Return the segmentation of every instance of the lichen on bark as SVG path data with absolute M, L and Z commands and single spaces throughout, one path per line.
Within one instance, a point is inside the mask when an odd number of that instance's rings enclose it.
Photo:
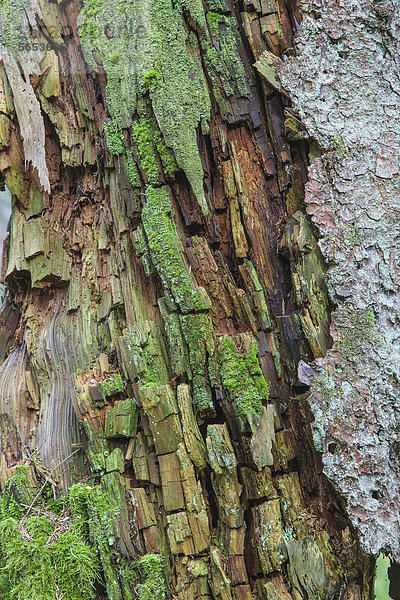
M 400 141 L 399 117 L 399 69 L 395 57 L 398 53 L 400 18 L 398 6 L 389 0 L 372 4 L 362 0 L 340 5 L 329 0 L 303 4 L 304 18 L 296 39 L 296 55 L 277 67 L 281 83 L 291 98 L 311 138 L 315 139 L 324 153 L 310 165 L 306 199 L 307 209 L 320 235 L 319 245 L 328 265 L 326 277 L 335 308 L 331 330 L 334 344 L 325 357 L 316 361 L 310 402 L 315 418 L 315 428 L 322 451 L 325 471 L 346 499 L 353 521 L 358 526 L 365 549 L 374 554 L 384 548 L 399 557 L 400 524 L 396 498 L 399 479 L 398 444 L 398 412 L 400 339 L 397 326 L 399 299 L 399 168 L 398 157 Z

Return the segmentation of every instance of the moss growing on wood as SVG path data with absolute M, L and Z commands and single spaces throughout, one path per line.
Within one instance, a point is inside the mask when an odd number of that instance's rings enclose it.
M 38 495 L 37 502 L 41 504 L 40 514 L 36 514 L 37 509 L 33 506 L 30 513 L 26 506 L 31 505 L 37 494 L 31 500 L 34 490 L 30 485 L 28 474 L 31 467 L 21 467 L 15 476 L 6 482 L 6 489 L 1 498 L 0 543 L 2 575 L 0 582 L 0 598 L 19 600 L 51 600 L 63 594 L 69 600 L 91 600 L 96 597 L 95 584 L 100 574 L 100 566 L 96 551 L 89 542 L 88 529 L 83 527 L 81 520 L 72 518 L 65 509 L 59 516 L 48 507 L 43 507 L 43 494 Z M 68 506 L 68 497 L 61 504 Z
M 54 600 L 57 594 L 64 594 L 70 600 L 93 600 L 96 596 L 94 584 L 99 572 L 98 560 L 94 550 L 72 530 L 64 531 L 58 538 L 57 525 L 47 516 L 36 516 L 26 520 L 25 529 L 21 534 L 19 523 L 14 519 L 10 518 L 0 522 L 0 540 L 3 557 L 3 569 L 7 576 L 4 587 L 8 587 L 8 598 L 18 600 Z
M 158 324 L 154 322 L 149 323 L 145 322 L 142 326 L 138 325 L 136 330 L 126 330 L 120 344 L 122 351 L 124 367 L 129 377 L 133 381 L 138 380 L 143 384 L 164 384 L 170 381 L 171 375 L 168 368 L 166 358 L 166 353 L 163 342 L 162 331 Z
M 29 466 L 25 465 L 17 466 L 15 475 L 6 481 L 2 495 L 0 497 L 0 521 L 8 518 L 21 519 L 25 512 L 23 504 L 30 505 L 36 494 L 35 488 L 31 480 L 30 475 L 31 470 Z
M 107 146 L 112 154 L 115 155 L 124 154 L 126 150 L 125 139 L 121 128 L 116 120 L 109 119 L 104 122 L 104 128 Z
M 115 485 L 116 481 L 112 476 L 104 479 L 104 484 L 91 487 L 79 484 L 71 488 L 70 494 L 74 499 L 73 510 L 80 527 L 88 528 L 92 537 L 95 541 L 102 564 L 108 597 L 113 600 L 164 600 L 167 595 L 167 586 L 164 553 L 144 555 L 140 560 L 130 560 L 119 552 L 117 548 L 120 533 L 118 524 L 123 512 L 124 501 L 122 487 Z
M 124 164 L 129 181 L 133 187 L 139 187 L 140 183 L 138 172 L 130 150 L 126 145 L 121 123 L 120 123 L 115 119 L 107 119 L 104 124 L 104 127 L 107 147 L 114 156 L 121 156 Z
M 172 175 L 178 168 L 174 157 L 172 153 L 166 145 L 157 123 L 153 117 L 147 116 L 138 118 L 133 127 L 134 138 L 137 148 L 141 166 L 146 175 L 148 182 L 152 184 L 157 184 L 160 176 L 159 174 L 160 168 L 157 153 L 160 158 L 166 175 Z
M 269 399 L 269 388 L 262 373 L 258 357 L 258 348 L 256 342 L 250 341 L 242 336 L 236 336 L 240 346 L 243 341 L 243 353 L 239 352 L 233 339 L 228 336 L 223 336 L 219 342 L 219 350 L 221 365 L 221 375 L 224 388 L 229 392 L 237 418 L 243 429 L 247 423 L 251 425 L 253 416 L 260 416 L 263 404 Z
M 130 2 L 108 3 L 101 0 L 85 0 L 79 19 L 79 31 L 89 59 L 94 66 L 97 56 L 104 66 L 107 76 L 107 103 L 111 117 L 116 120 L 120 128 L 131 125 L 133 116 L 138 106 L 138 99 L 149 93 L 153 109 L 167 145 L 172 148 L 179 165 L 185 172 L 203 211 L 207 212 L 203 186 L 203 170 L 197 144 L 196 133 L 197 127 L 208 119 L 210 114 L 210 100 L 207 85 L 200 62 L 195 54 L 187 50 L 187 35 L 183 21 L 182 10 L 188 10 L 192 17 L 205 23 L 201 3 L 187 3 L 183 1 L 175 7 L 170 0 L 160 0 L 156 3 L 151 0 L 134 0 Z
M 105 435 L 107 439 L 130 438 L 134 438 L 136 434 L 138 415 L 137 406 L 134 399 L 128 399 L 126 400 L 117 401 L 114 407 L 106 412 L 105 427 Z M 110 460 L 113 455 L 113 453 L 111 453 Z
M 7 600 L 52 600 L 63 597 L 67 600 L 93 600 L 97 596 L 95 587 L 96 581 L 105 580 L 109 600 L 164 600 L 167 596 L 167 584 L 164 554 L 147 554 L 140 559 L 130 559 L 119 551 L 121 530 L 119 524 L 124 512 L 123 489 L 113 475 L 103 477 L 102 484 L 90 485 L 81 483 L 73 485 L 68 494 L 55 503 L 47 500 L 43 489 L 39 495 L 32 481 L 32 466 L 17 467 L 17 474 L 6 482 L 4 491 L 0 498 L 0 598 Z M 57 512 L 51 510 L 57 505 Z
M 193 314 L 185 315 L 180 317 L 182 331 L 189 350 L 189 359 L 191 375 L 193 383 L 193 402 L 196 410 L 201 413 L 214 410 L 214 407 L 208 373 L 207 364 L 209 362 L 213 365 L 216 359 L 215 337 L 211 318 L 208 313 Z M 212 375 L 216 370 L 215 368 L 210 370 Z
M 111 378 L 101 382 L 98 387 L 105 398 L 111 397 L 116 394 L 124 392 L 125 386 L 121 376 L 119 373 L 115 373 Z
M 206 35 L 202 35 L 201 39 L 201 43 L 204 50 L 208 68 L 213 82 L 213 89 L 218 101 L 218 88 L 217 77 L 221 82 L 225 96 L 248 97 L 250 92 L 244 67 L 238 51 L 238 45 L 237 24 L 236 19 L 216 12 L 209 11 L 207 14 L 207 20 L 208 28 L 211 34 L 212 40 Z M 222 110 L 224 105 L 219 102 Z
M 164 600 L 167 596 L 166 573 L 166 565 L 164 556 L 161 552 L 160 554 L 148 554 L 142 557 L 138 563 L 137 567 L 142 580 L 143 581 L 136 586 L 137 598 L 139 600 Z
M 154 188 L 149 186 L 146 191 L 146 202 L 142 214 L 142 221 L 147 237 L 152 261 L 165 287 L 173 296 L 175 301 L 184 313 L 208 310 L 210 306 L 209 301 L 199 288 L 195 288 L 194 284 L 184 261 L 180 240 L 174 223 L 171 217 L 172 205 L 169 194 L 166 188 Z

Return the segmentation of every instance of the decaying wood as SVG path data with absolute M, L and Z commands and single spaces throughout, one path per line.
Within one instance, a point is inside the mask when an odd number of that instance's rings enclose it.
M 3 277 L 8 290 L 1 312 L 0 429 L 2 482 L 37 448 L 43 465 L 55 474 L 60 491 L 90 475 L 122 509 L 110 524 L 114 550 L 127 558 L 165 550 L 170 578 L 170 596 L 178 600 L 369 599 L 373 563 L 362 550 L 343 502 L 323 474 L 321 457 L 314 448 L 308 399 L 310 364 L 316 359 L 326 366 L 338 324 L 330 331 L 330 303 L 326 279 L 326 245 L 321 247 L 307 211 L 321 229 L 334 227 L 331 188 L 318 158 L 307 184 L 307 168 L 319 149 L 305 141 L 306 127 L 323 147 L 327 134 L 312 119 L 316 99 L 309 107 L 300 65 L 308 50 L 310 32 L 299 56 L 293 58 L 296 32 L 305 12 L 308 25 L 318 23 L 308 4 L 282 0 L 206 1 L 135 0 L 129 4 L 98 2 L 98 9 L 88 13 L 91 3 L 26 1 L 18 11 L 9 0 L 0 11 L 2 34 L 0 84 L 0 167 L 2 179 L 13 196 L 13 212 L 3 260 Z M 124 600 L 123 582 L 116 587 L 115 567 L 104 548 L 100 551 L 109 598 Z M 9 13 L 15 10 L 14 27 L 10 28 Z M 344 159 L 337 159 L 338 168 L 345 169 Z

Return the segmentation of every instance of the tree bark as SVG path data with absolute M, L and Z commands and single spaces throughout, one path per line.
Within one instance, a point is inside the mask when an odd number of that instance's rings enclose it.
M 329 405 L 329 389 L 322 386 L 338 351 L 345 376 L 335 373 L 335 385 L 365 386 L 361 375 L 370 354 L 354 365 L 348 355 L 357 353 L 357 340 L 352 337 L 345 353 L 338 340 L 339 319 L 371 306 L 344 302 L 327 247 L 320 243 L 309 213 L 323 235 L 335 218 L 331 189 L 347 179 L 342 172 L 335 182 L 333 172 L 358 159 L 344 128 L 328 130 L 317 119 L 321 88 L 307 95 L 316 67 L 312 60 L 329 35 L 334 3 L 326 0 L 321 9 L 289 0 L 203 1 L 133 0 L 129 2 L 25 0 L 21 5 L 5 0 L 0 8 L 2 38 L 0 82 L 0 172 L 13 200 L 9 237 L 3 253 L 3 278 L 8 290 L 1 310 L 0 389 L 2 487 L 22 463 L 30 466 L 38 485 L 51 481 L 57 494 L 66 494 L 73 483 L 84 482 L 109 502 L 104 523 L 99 503 L 92 501 L 91 541 L 100 556 L 104 588 L 98 594 L 111 600 L 146 599 L 125 575 L 121 566 L 164 551 L 167 569 L 164 597 L 205 600 L 369 599 L 375 562 L 368 553 L 397 548 L 389 535 L 373 544 L 367 531 L 375 509 L 364 498 L 354 456 L 358 436 L 348 441 L 350 457 L 346 479 L 337 472 L 346 459 L 343 445 L 354 418 Z M 339 264 L 358 247 L 356 223 L 350 232 L 339 222 L 336 226 L 346 248 Z M 347 36 L 357 42 L 351 15 L 338 8 Z M 379 472 L 373 492 L 387 494 Z M 376 323 L 363 314 L 368 325 L 369 345 Z M 377 472 L 375 464 L 364 472 L 370 483 Z M 297 53 L 295 35 L 305 14 Z M 332 297 L 338 309 L 331 328 Z M 345 83 L 338 80 L 333 105 Z M 348 198 L 357 174 L 351 171 Z M 362 529 L 363 550 L 354 523 Z M 107 530 L 108 544 L 100 537 L 101 528 Z M 337 488 L 323 474 L 323 464 Z M 316 26 L 321 37 L 311 38 Z

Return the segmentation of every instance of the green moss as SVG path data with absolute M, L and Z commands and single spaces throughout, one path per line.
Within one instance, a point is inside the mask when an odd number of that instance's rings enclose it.
M 160 167 L 157 155 L 159 155 L 165 174 L 171 176 L 178 168 L 172 152 L 167 146 L 156 121 L 152 116 L 147 116 L 147 110 L 143 117 L 141 114 L 133 124 L 133 135 L 140 164 L 150 184 L 158 184 Z M 126 145 L 121 122 L 115 119 L 107 119 L 104 125 L 107 147 L 113 155 L 123 155 L 125 167 L 130 182 L 133 187 L 138 187 L 140 183 L 136 164 L 129 149 Z
M 110 115 L 124 127 L 132 125 L 132 118 L 138 108 L 138 99 L 149 93 L 156 118 L 164 136 L 166 145 L 173 150 L 178 164 L 184 170 L 203 211 L 207 212 L 203 186 L 203 170 L 197 144 L 196 131 L 199 124 L 210 117 L 210 101 L 207 84 L 200 62 L 195 53 L 188 51 L 187 36 L 182 17 L 183 10 L 187 10 L 196 19 L 205 20 L 201 1 L 187 3 L 183 0 L 174 6 L 170 0 L 134 0 L 130 2 L 108 3 L 97 0 L 85 0 L 79 19 L 79 31 L 89 59 L 94 66 L 96 55 L 101 61 L 107 74 L 107 104 Z M 120 61 L 115 60 L 115 55 L 124 56 L 123 69 Z
M 121 156 L 127 175 L 132 187 L 140 187 L 140 181 L 135 161 L 134 161 L 130 150 L 126 145 L 126 144 L 122 128 L 122 124 L 115 119 L 107 119 L 104 124 L 106 143 L 109 150 L 113 155 Z
M 0 520 L 11 517 L 18 520 L 22 518 L 26 510 L 23 505 L 29 506 L 36 494 L 36 490 L 31 481 L 30 476 L 30 467 L 25 465 L 21 465 L 16 467 L 16 474 L 12 477 L 6 480 L 3 493 L 0 497 Z
M 24 192 L 26 192 L 26 185 L 23 174 L 19 171 L 14 168 L 11 168 L 12 175 L 7 178 L 7 186 L 11 194 L 19 198 L 24 198 Z
M 126 154 L 122 158 L 129 181 L 132 187 L 136 188 L 140 187 L 140 180 L 137 167 L 135 162 L 131 154 L 130 150 L 126 149 Z
M 340 155 L 344 155 L 346 151 L 346 147 L 343 138 L 339 135 L 336 136 L 333 136 L 330 141 L 330 149 Z
M 209 313 L 196 314 L 182 315 L 180 319 L 182 331 L 189 350 L 189 359 L 190 369 L 193 386 L 193 402 L 196 409 L 200 413 L 209 411 L 214 409 L 207 364 L 215 362 L 215 342 L 213 326 Z
M 111 474 L 103 478 L 102 484 L 92 487 L 84 486 L 83 496 L 78 496 L 79 500 L 78 504 L 80 512 L 85 505 L 84 499 L 86 496 L 87 517 L 91 535 L 95 540 L 101 561 L 107 590 L 108 598 L 115 600 L 151 600 L 162 600 L 166 598 L 166 590 L 165 563 L 163 554 L 158 555 L 152 554 L 144 556 L 138 561 L 130 561 L 119 552 L 118 547 L 120 542 L 119 538 L 121 534 L 120 525 L 126 506 L 123 489 L 117 478 Z M 129 516 L 125 515 L 126 524 Z
M 166 600 L 168 593 L 168 587 L 166 563 L 163 551 L 159 554 L 150 553 L 143 556 L 140 560 L 129 562 L 125 561 L 119 568 L 119 579 L 124 589 L 124 600 Z
M 143 583 L 139 583 L 136 587 L 137 597 L 138 600 L 165 600 L 167 596 L 166 577 L 166 567 L 164 555 L 162 554 L 148 554 L 142 557 L 138 564 L 139 572 Z
M 207 14 L 207 23 L 209 28 L 211 32 L 215 35 L 218 33 L 218 26 L 221 20 L 223 20 L 223 16 L 218 13 L 210 11 Z
M 96 597 L 95 582 L 103 578 L 107 591 L 107 597 L 114 600 L 164 600 L 167 596 L 166 564 L 163 554 L 152 554 L 130 561 L 120 550 L 122 532 L 130 528 L 124 489 L 115 473 L 104 475 L 101 484 L 91 485 L 81 483 L 73 485 L 66 496 L 59 500 L 60 515 L 50 512 L 52 502 L 47 502 L 47 495 L 37 494 L 37 488 L 32 483 L 32 466 L 18 467 L 16 475 L 5 482 L 5 490 L 0 498 L 0 598 L 4 600 L 54 600 L 61 597 L 67 600 L 92 600 Z M 35 500 L 30 512 L 26 513 L 26 503 Z M 40 515 L 36 511 L 36 507 L 40 507 Z
M 107 146 L 110 151 L 113 155 L 125 154 L 126 150 L 126 146 L 124 137 L 122 129 L 116 120 L 107 119 L 104 124 L 105 135 Z
M 88 505 L 89 523 L 97 543 L 100 547 L 104 543 L 110 547 L 116 543 L 116 533 L 117 529 L 116 524 L 120 517 L 121 513 L 122 497 L 118 498 L 119 493 L 116 498 L 111 495 L 108 495 L 102 487 L 98 485 L 88 491 Z
M 88 497 L 93 487 L 91 485 L 79 483 L 81 484 L 74 484 L 70 489 L 68 495 L 68 504 L 75 523 L 75 528 L 83 539 L 89 539 L 90 535 L 90 531 L 88 515 Z
M 178 166 L 176 162 L 175 158 L 171 150 L 167 146 L 164 140 L 160 134 L 156 140 L 156 148 L 159 155 L 161 159 L 163 166 L 164 173 L 168 176 L 172 176 L 174 172 L 178 171 Z
M 162 331 L 155 322 L 150 330 L 139 328 L 133 331 L 128 329 L 124 334 L 123 343 L 127 350 L 130 364 L 129 369 L 132 375 L 133 379 L 138 379 L 143 384 L 165 384 L 170 381 L 171 375 L 168 369 L 164 347 L 162 339 Z
M 22 522 L 10 517 L 2 519 L 0 523 L 0 540 L 3 578 L 0 584 L 1 597 L 13 600 L 54 600 L 56 594 L 63 595 L 70 600 L 92 600 L 96 597 L 95 582 L 99 576 L 99 563 L 96 552 L 72 520 L 64 515 L 59 518 L 46 512 L 46 514 L 34 515 Z
M 110 55 L 110 62 L 113 64 L 117 64 L 120 60 L 121 57 L 120 57 L 119 53 L 115 52 Z
M 236 347 L 234 340 L 229 336 L 223 336 L 219 342 L 219 347 L 221 366 L 221 375 L 224 388 L 229 392 L 233 405 L 234 410 L 241 426 L 245 427 L 247 423 L 251 425 L 251 417 L 260 415 L 262 409 L 263 403 L 267 401 L 269 396 L 269 389 L 261 370 L 258 357 L 258 348 L 256 342 L 252 341 L 245 350 L 244 354 L 239 353 Z
M 153 119 L 143 118 L 136 122 L 133 127 L 134 138 L 138 151 L 141 166 L 146 175 L 148 182 L 152 184 L 157 184 L 159 179 L 159 165 L 156 150 L 156 141 L 157 129 Z
M 147 238 L 152 261 L 165 287 L 172 295 L 176 303 L 184 313 L 195 311 L 201 311 L 208 310 L 210 306 L 205 297 L 199 289 L 195 287 L 184 260 L 180 240 L 174 223 L 171 217 L 172 205 L 170 197 L 166 188 L 154 188 L 150 186 L 146 190 L 146 201 L 142 214 L 142 221 Z
M 106 398 L 114 395 L 120 393 L 124 392 L 125 386 L 121 376 L 119 373 L 115 373 L 111 378 L 107 380 L 100 383 L 98 387 L 102 393 Z
M 144 73 L 143 78 L 143 84 L 147 91 L 152 91 L 156 88 L 158 80 L 160 79 L 160 72 L 156 69 L 150 69 L 148 72 Z
M 224 115 L 232 111 L 230 105 L 225 98 L 230 96 L 249 97 L 249 87 L 247 81 L 247 76 L 239 52 L 239 42 L 236 19 L 210 10 L 207 14 L 207 22 L 211 37 L 203 33 L 200 38 L 207 69 L 213 85 L 213 91 L 220 108 Z
M 163 171 L 167 176 L 171 176 L 179 169 L 173 153 L 166 143 L 161 132 L 157 122 L 152 114 L 150 106 L 145 106 L 134 123 L 133 128 L 133 135 L 141 167 L 146 175 L 148 183 L 154 185 L 158 185 L 160 174 L 160 164 L 162 165 Z
M 148 277 L 155 274 L 154 268 L 151 262 L 143 227 L 139 225 L 136 231 L 136 236 L 134 248 L 137 255 L 141 260 L 147 276 Z
M 176 4 L 180 7 L 181 10 L 189 14 L 192 18 L 201 28 L 205 28 L 205 20 L 204 9 L 203 5 L 202 0 L 177 0 Z

